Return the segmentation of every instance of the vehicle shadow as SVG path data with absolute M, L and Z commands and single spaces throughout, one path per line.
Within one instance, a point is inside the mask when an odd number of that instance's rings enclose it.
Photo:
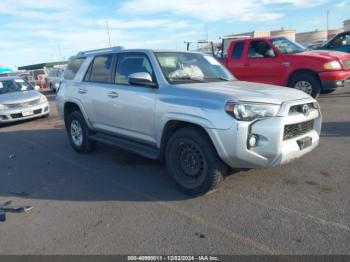
M 74 152 L 70 145 L 63 129 L 48 129 L 46 130 L 31 130 L 8 132 L 1 130 L 0 135 L 0 143 L 2 147 L 0 154 L 0 202 L 2 197 L 13 197 L 11 191 L 19 192 L 23 191 L 29 194 L 27 199 L 35 199 L 69 201 L 181 201 L 193 198 L 180 192 L 168 174 L 164 165 L 159 161 L 150 160 L 117 148 L 104 145 L 99 145 L 96 152 L 84 155 Z
M 321 137 L 349 137 L 350 135 L 350 122 L 323 122 L 322 125 Z

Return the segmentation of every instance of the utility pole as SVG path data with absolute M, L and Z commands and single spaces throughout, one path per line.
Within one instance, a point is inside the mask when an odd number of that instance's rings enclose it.
M 207 43 L 209 41 L 208 30 L 207 24 L 205 24 L 205 28 L 206 38 Z
M 327 10 L 327 39 L 328 41 L 329 27 L 329 13 L 330 13 L 328 8 Z
M 111 47 L 110 31 L 109 28 L 108 19 L 106 19 L 106 26 L 108 38 L 109 44 L 110 49 Z

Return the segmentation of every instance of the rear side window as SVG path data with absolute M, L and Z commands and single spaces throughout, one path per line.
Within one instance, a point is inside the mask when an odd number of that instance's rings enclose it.
M 74 78 L 85 58 L 75 58 L 71 60 L 67 66 L 65 71 L 64 72 L 64 79 L 69 80 L 75 79 Z
M 242 54 L 244 46 L 244 42 L 238 42 L 236 43 L 235 43 L 232 54 L 232 58 L 235 60 L 237 60 L 241 58 L 242 56 Z
M 89 69 L 85 78 L 85 81 L 93 82 L 108 83 L 112 83 L 112 68 L 113 62 L 112 64 L 113 59 L 113 55 L 112 54 L 108 54 L 106 55 L 102 55 L 96 56 L 90 65 Z

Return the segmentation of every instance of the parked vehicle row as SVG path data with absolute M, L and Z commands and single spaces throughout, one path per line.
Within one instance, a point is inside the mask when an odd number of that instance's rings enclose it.
M 49 89 L 54 91 L 56 92 L 59 86 L 59 84 L 61 80 L 63 73 L 64 69 L 62 68 L 51 68 L 48 72 L 46 79 L 46 85 Z
M 227 51 L 223 52 L 223 56 L 219 59 L 228 69 L 232 73 L 240 80 L 245 81 L 272 84 L 282 86 L 287 86 L 301 90 L 305 92 L 313 97 L 317 97 L 320 93 L 329 93 L 345 85 L 345 81 L 350 80 L 350 54 L 341 52 L 322 50 L 316 50 L 308 51 L 300 45 L 284 37 L 265 37 L 263 38 L 224 39 L 223 46 L 227 45 Z
M 318 145 L 321 127 L 321 114 L 318 102 L 304 92 L 294 89 L 263 84 L 243 82 L 239 81 L 212 56 L 191 52 L 166 52 L 142 49 L 134 50 L 124 50 L 120 48 L 81 52 L 71 59 L 65 71 L 56 99 L 58 112 L 64 120 L 69 140 L 74 150 L 80 153 L 88 153 L 94 151 L 98 142 L 111 144 L 153 159 L 160 159 L 165 162 L 169 172 L 180 189 L 189 194 L 194 195 L 204 194 L 218 185 L 230 168 L 267 168 L 287 163 L 310 152 Z

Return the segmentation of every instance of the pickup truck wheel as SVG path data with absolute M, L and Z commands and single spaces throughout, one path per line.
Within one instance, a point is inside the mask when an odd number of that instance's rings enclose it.
M 321 88 L 321 86 L 319 80 L 314 76 L 310 74 L 297 74 L 292 78 L 290 83 L 290 87 L 300 90 L 306 93 L 315 98 L 319 96 Z
M 96 141 L 90 140 L 89 137 L 90 131 L 81 112 L 77 111 L 73 111 L 75 112 L 70 113 L 68 117 L 67 116 L 66 126 L 67 134 L 70 142 L 74 150 L 79 153 L 84 154 L 94 151 L 96 147 Z
M 205 194 L 216 186 L 224 178 L 226 167 L 218 156 L 216 150 L 207 136 L 200 131 L 193 128 L 183 128 L 174 133 L 169 140 L 166 147 L 165 158 L 167 167 L 174 180 L 183 192 L 190 195 L 198 195 Z

